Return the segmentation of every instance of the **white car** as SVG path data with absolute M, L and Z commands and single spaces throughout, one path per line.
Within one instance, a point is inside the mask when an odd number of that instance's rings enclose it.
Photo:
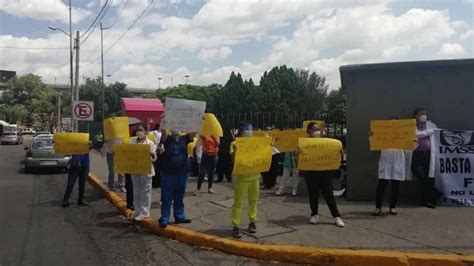
M 16 144 L 16 145 L 24 143 L 23 142 L 22 137 L 20 136 L 15 132 L 4 132 L 2 136 L 0 136 L 0 142 L 2 145 L 7 144 Z

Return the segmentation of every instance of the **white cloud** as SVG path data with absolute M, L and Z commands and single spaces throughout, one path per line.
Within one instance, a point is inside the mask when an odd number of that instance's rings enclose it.
M 199 52 L 198 57 L 200 59 L 204 61 L 221 60 L 226 58 L 232 53 L 232 49 L 227 46 L 222 46 L 224 47 L 209 49 L 203 49 Z
M 463 46 L 459 44 L 455 43 L 444 43 L 441 47 L 437 53 L 437 54 L 446 58 L 453 58 L 465 56 L 466 52 Z
M 470 38 L 471 38 L 471 42 L 472 40 L 472 39 L 474 36 L 474 28 L 470 28 L 472 29 L 469 29 L 460 36 L 461 41 L 462 40 L 466 40 Z
M 22 18 L 29 18 L 38 20 L 55 21 L 60 21 L 64 23 L 69 23 L 69 7 L 60 0 L 2 0 L 0 3 L 0 10 L 11 15 Z M 73 8 L 72 13 L 72 22 L 75 23 L 79 22 L 92 13 L 90 11 L 79 8 Z

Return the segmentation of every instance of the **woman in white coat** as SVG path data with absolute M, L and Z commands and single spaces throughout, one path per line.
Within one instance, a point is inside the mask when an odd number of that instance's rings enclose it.
M 143 221 L 145 217 L 150 217 L 152 182 L 152 178 L 155 174 L 154 168 L 152 163 L 151 168 L 151 172 L 148 174 L 133 174 L 131 175 L 133 186 L 133 194 L 134 214 L 133 219 L 136 221 Z M 138 138 L 130 140 L 130 144 L 148 144 L 150 147 L 150 154 L 152 161 L 156 161 L 156 146 L 154 142 L 150 140 L 146 137 L 146 132 L 144 126 L 139 125 L 136 134 Z

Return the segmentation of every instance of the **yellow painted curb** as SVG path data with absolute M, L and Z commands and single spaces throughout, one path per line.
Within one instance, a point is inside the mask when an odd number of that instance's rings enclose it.
M 160 228 L 158 222 L 154 219 L 148 218 L 138 224 L 157 235 L 174 239 L 181 242 L 198 246 L 211 248 L 231 254 L 269 261 L 273 261 L 297 263 L 325 265 L 375 265 L 392 266 L 405 265 L 424 266 L 428 265 L 433 266 L 445 266 L 474 265 L 474 256 L 457 255 L 453 254 L 419 253 L 372 250 L 360 250 L 325 248 L 307 247 L 295 245 L 261 244 L 252 243 L 213 236 L 181 227 L 170 225 L 165 229 Z M 121 196 L 114 192 L 109 190 L 107 186 L 96 176 L 90 172 L 88 179 L 93 186 L 103 192 L 109 201 L 125 216 L 129 217 L 134 213 L 126 208 L 126 202 Z

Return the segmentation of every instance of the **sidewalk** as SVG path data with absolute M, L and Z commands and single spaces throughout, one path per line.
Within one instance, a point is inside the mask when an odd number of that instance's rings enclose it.
M 258 233 L 251 235 L 244 232 L 242 241 L 261 243 L 293 244 L 307 246 L 364 249 L 374 249 L 421 252 L 452 253 L 470 255 L 474 254 L 474 231 L 471 224 L 474 213 L 472 208 L 439 207 L 435 209 L 429 209 L 411 205 L 401 205 L 397 208 L 399 213 L 397 216 L 385 215 L 378 217 L 373 217 L 371 213 L 374 207 L 372 202 L 351 202 L 341 199 L 336 199 L 343 219 L 346 224 L 346 228 L 339 228 L 335 226 L 324 200 L 320 199 L 320 223 L 316 225 L 308 224 L 310 212 L 307 196 L 275 196 L 273 191 L 261 190 L 258 212 L 257 229 Z M 190 177 L 185 198 L 185 207 L 187 218 L 192 219 L 192 223 L 188 225 L 179 225 L 201 232 L 222 237 L 231 238 L 231 211 L 233 200 L 232 184 L 226 182 L 214 184 L 215 194 L 207 194 L 207 181 L 203 185 L 203 193 L 198 196 L 192 195 L 196 188 L 197 178 Z M 93 151 L 91 155 L 91 171 L 106 181 L 107 172 L 106 161 Z M 159 203 L 160 189 L 153 189 L 152 196 L 152 217 L 159 218 L 160 212 Z M 248 222 L 246 216 L 246 207 L 242 214 L 242 229 L 246 229 Z M 384 212 L 388 211 L 387 207 Z

